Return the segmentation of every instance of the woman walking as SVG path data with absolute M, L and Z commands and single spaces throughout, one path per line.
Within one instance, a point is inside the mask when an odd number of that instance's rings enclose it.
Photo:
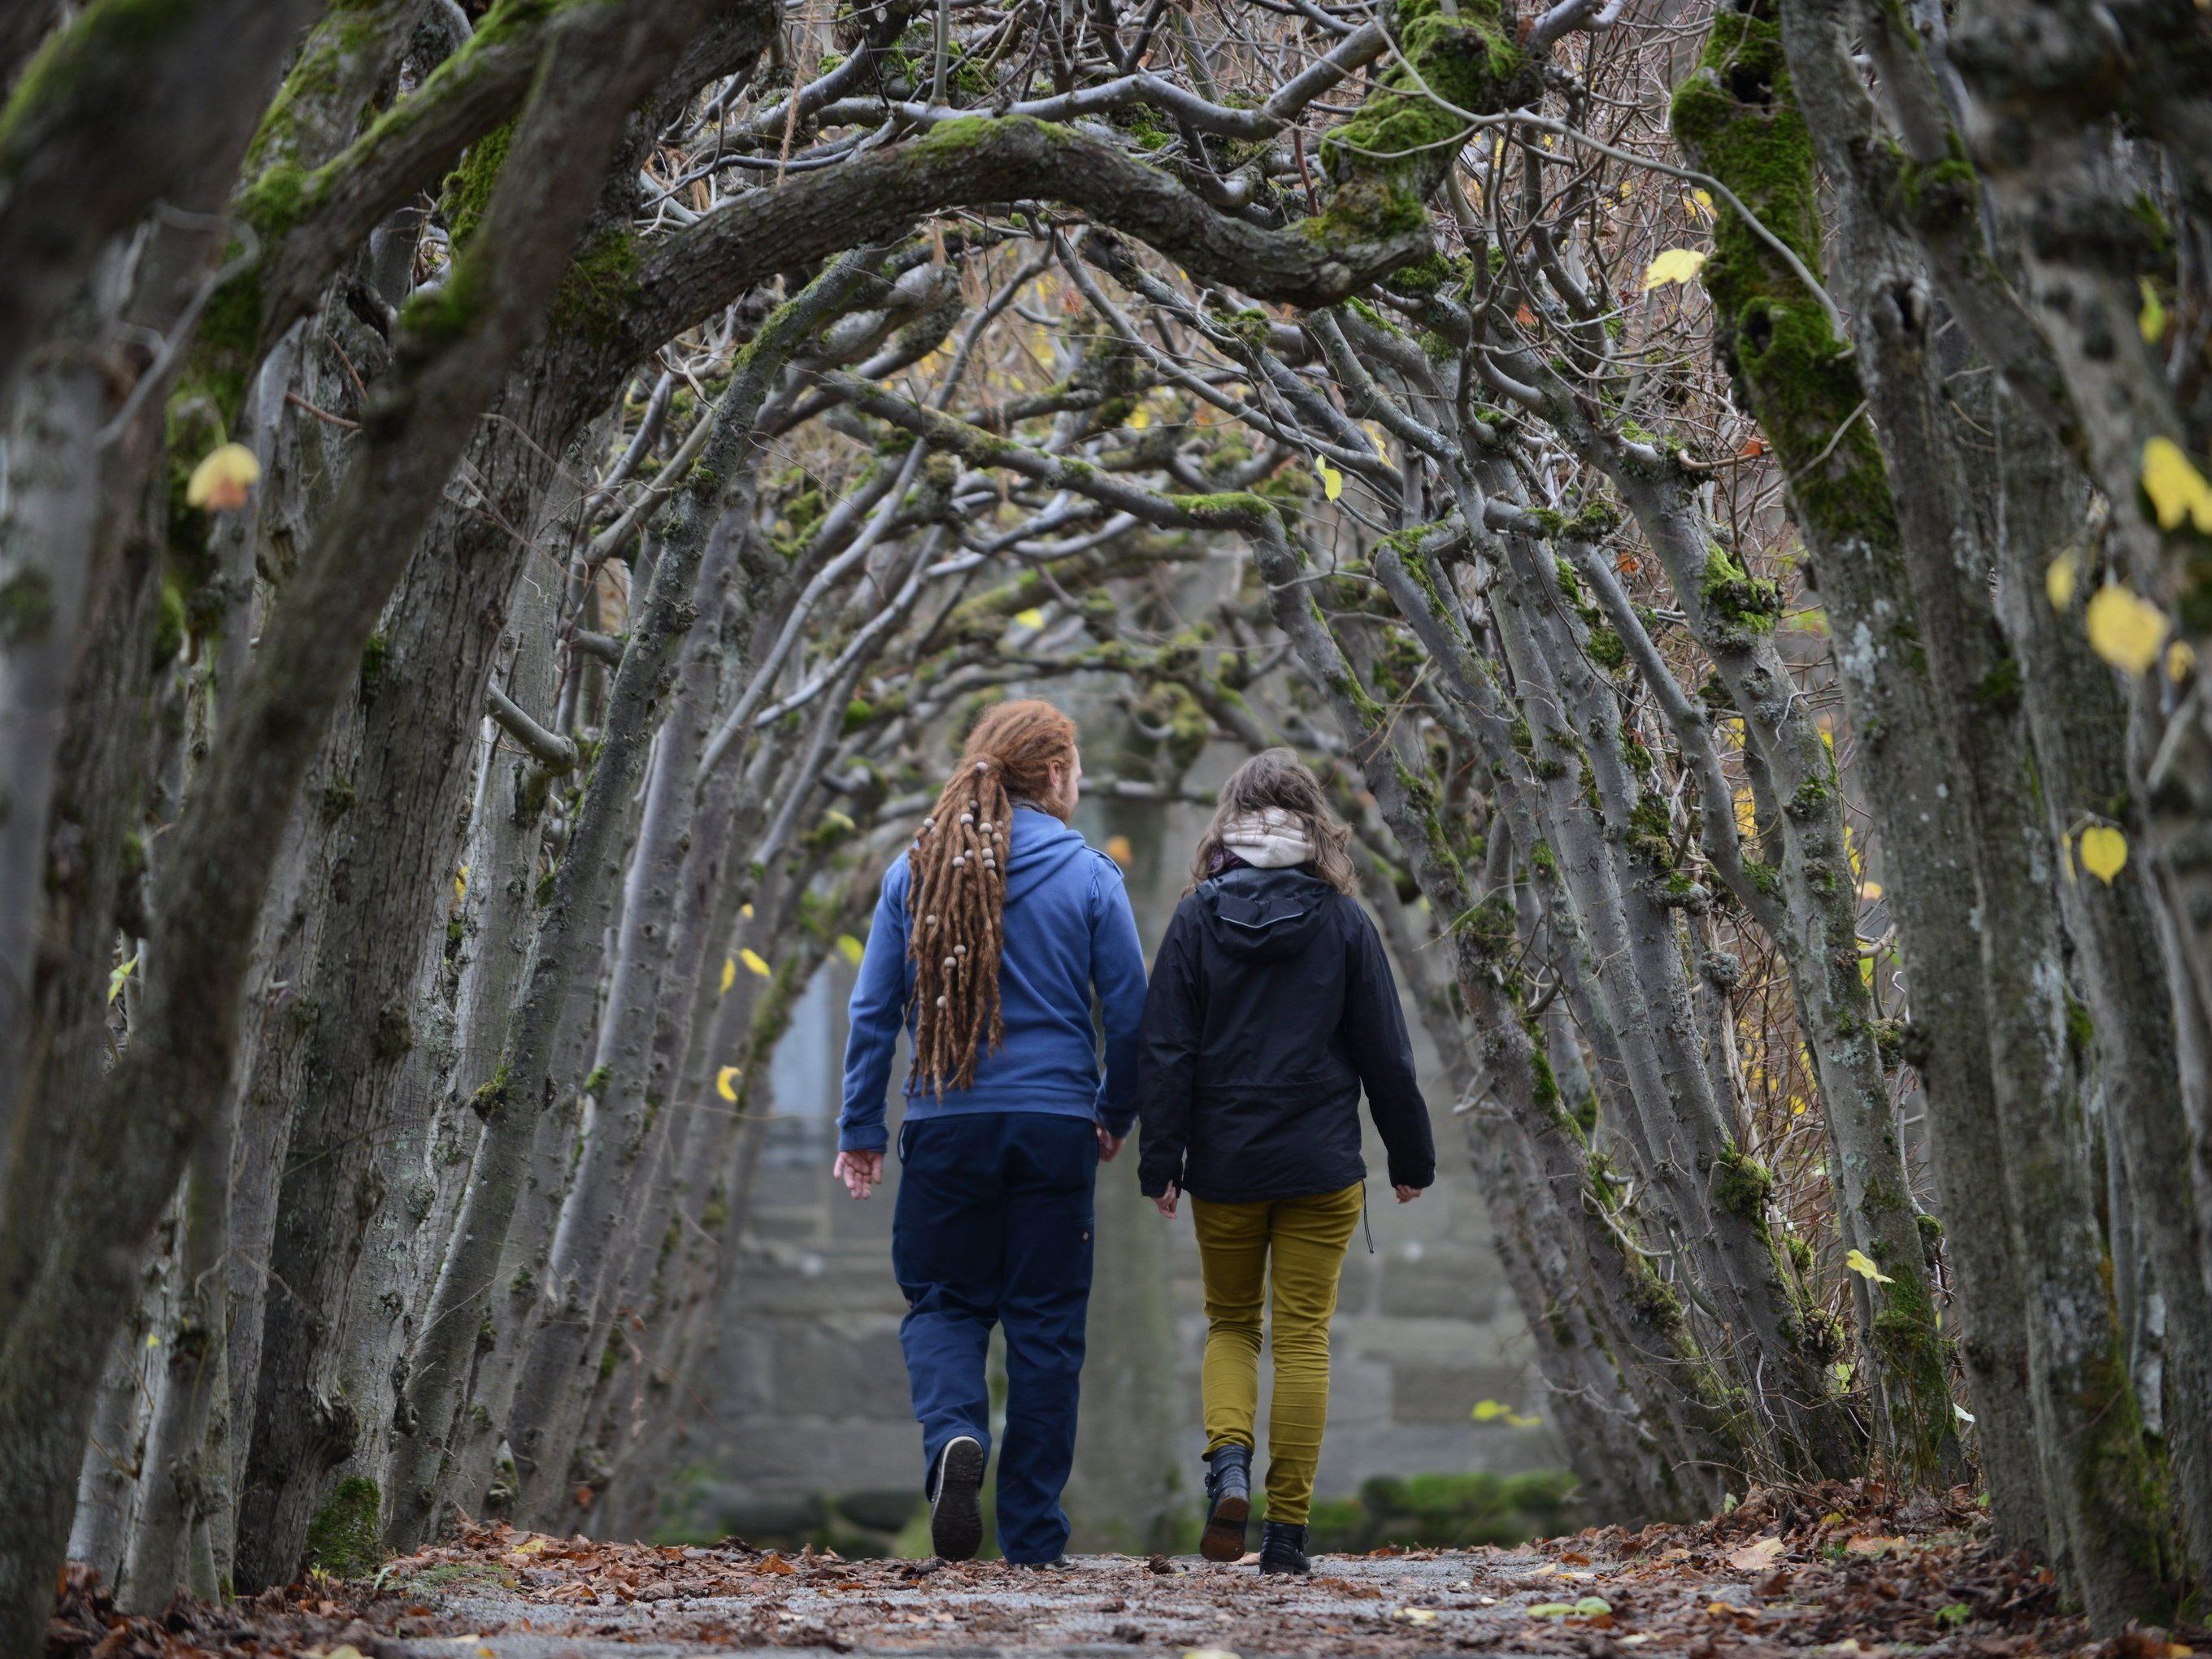
M 1330 1328 L 1345 1254 L 1365 1206 L 1358 1105 L 1363 1088 L 1388 1156 L 1389 1178 L 1399 1203 L 1411 1201 L 1434 1180 L 1434 1144 L 1391 971 L 1372 922 L 1356 902 L 1346 829 L 1329 817 L 1318 781 L 1288 749 L 1258 754 L 1229 779 L 1194 860 L 1193 886 L 1178 906 L 1158 953 L 1140 1037 L 1141 1188 L 1170 1218 L 1188 1193 L 1200 1250 L 1208 1331 L 1201 1379 L 1209 1508 L 1200 1548 L 1208 1559 L 1233 1562 L 1245 1552 L 1264 1301 L 1271 1307 L 1273 1375 L 1261 1571 L 1306 1573 L 1306 1525 L 1327 1412 Z
M 886 1091 L 899 1031 L 912 1038 L 892 1241 L 894 1269 L 909 1307 L 900 1330 L 915 1413 L 922 1429 L 933 1547 L 947 1560 L 972 1558 L 983 1540 L 979 1492 L 991 1442 L 985 1356 L 993 1324 L 1006 1328 L 1008 1396 L 997 1485 L 997 1534 L 1006 1560 L 1038 1566 L 1060 1560 L 1070 1528 L 1059 1500 L 1072 1465 L 1091 1270 L 1095 1167 L 1117 1152 L 1133 1121 L 1134 1046 L 1146 992 L 1142 955 L 1119 868 L 1066 825 L 1078 801 L 1081 769 L 1073 722 L 1045 702 L 1020 700 L 986 713 L 906 855 L 888 870 L 852 998 L 836 1175 L 860 1200 L 882 1178 Z M 1093 992 L 1103 1012 L 1105 1057 L 1102 1079 Z

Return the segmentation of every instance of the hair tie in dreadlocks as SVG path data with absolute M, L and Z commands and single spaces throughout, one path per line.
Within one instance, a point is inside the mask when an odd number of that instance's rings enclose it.
M 999 992 L 1006 866 L 998 844 L 1010 828 L 1016 803 L 1032 804 L 1054 795 L 1052 765 L 1073 766 L 1077 733 L 1073 721 L 1047 702 L 1022 699 L 988 711 L 968 738 L 964 753 L 909 849 L 909 915 L 921 921 L 908 941 L 915 974 L 914 998 L 915 1071 L 923 1086 L 939 1093 L 972 1086 L 979 1054 L 1005 1042 Z

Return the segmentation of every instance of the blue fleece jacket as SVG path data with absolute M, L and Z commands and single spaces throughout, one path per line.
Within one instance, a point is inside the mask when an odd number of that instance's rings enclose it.
M 972 1087 L 937 1095 L 907 1079 L 906 1117 L 912 1121 L 968 1113 L 1030 1111 L 1096 1119 L 1118 1137 L 1133 1124 L 1136 1042 L 1147 989 L 1144 959 L 1121 872 L 1113 860 L 1091 848 L 1079 834 L 1042 811 L 1016 807 L 1007 860 L 1000 987 L 1005 1046 L 979 1054 Z M 899 1032 L 913 1032 L 908 1012 L 915 982 L 909 953 L 909 863 L 902 856 L 887 871 L 851 1000 L 839 1145 L 842 1151 L 878 1150 L 888 1145 L 884 1101 Z M 1103 1080 L 1091 1003 L 1094 988 L 1103 1014 L 1105 1063 Z

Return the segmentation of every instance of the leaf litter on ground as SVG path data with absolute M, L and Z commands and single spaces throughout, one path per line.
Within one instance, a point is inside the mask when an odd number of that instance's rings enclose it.
M 2051 1572 L 2030 1558 L 1999 1549 L 1969 1489 L 1934 1496 L 1871 1483 L 1754 1489 L 1727 1515 L 1705 1523 L 1601 1528 L 1524 1547 L 1442 1550 L 1391 1545 L 1364 1556 L 1318 1556 L 1310 1578 L 1261 1577 L 1249 1565 L 1216 1565 L 1194 1558 L 1085 1556 L 1063 1571 L 1036 1573 L 992 1561 L 850 1560 L 810 1547 L 792 1555 L 728 1538 L 711 1546 L 628 1544 L 527 1532 L 499 1523 L 465 1524 L 447 1541 L 386 1564 L 374 1582 L 303 1583 L 217 1608 L 181 1600 L 153 1619 L 120 1614 L 89 1570 L 71 1567 L 50 1625 L 48 1659 L 256 1659 L 280 1654 L 366 1659 L 541 1652 L 549 1640 L 580 1659 L 611 1659 L 642 1643 L 683 1650 L 798 1648 L 879 1654 L 965 1651 L 1011 1655 L 1118 1646 L 1164 1656 L 1203 1650 L 1253 1659 L 1285 1653 L 1400 1656 L 1498 1650 L 1541 1659 L 1781 1659 L 1784 1655 L 1954 1659 L 2185 1659 L 2198 1632 L 2143 1629 L 2095 1644 L 2061 1605 Z

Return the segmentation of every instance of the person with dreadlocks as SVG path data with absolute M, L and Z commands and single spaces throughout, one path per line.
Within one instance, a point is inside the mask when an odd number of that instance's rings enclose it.
M 1082 774 L 1074 722 L 1049 703 L 1025 699 L 986 712 L 908 850 L 886 872 L 852 999 L 836 1176 L 860 1200 L 881 1181 L 886 1146 L 885 1097 L 899 1032 L 911 1039 L 893 1229 L 893 1268 L 909 1306 L 900 1334 L 923 1446 L 933 1548 L 946 1560 L 972 1558 L 983 1542 L 979 1494 L 992 1437 L 985 1358 L 993 1324 L 1005 1328 L 1008 1392 L 997 1484 L 997 1534 L 1006 1560 L 1035 1566 L 1059 1562 L 1070 1530 L 1060 1498 L 1073 1462 L 1092 1256 L 1096 1165 L 1118 1152 L 1133 1122 L 1135 1042 L 1146 990 L 1143 955 L 1119 867 L 1069 826 Z

